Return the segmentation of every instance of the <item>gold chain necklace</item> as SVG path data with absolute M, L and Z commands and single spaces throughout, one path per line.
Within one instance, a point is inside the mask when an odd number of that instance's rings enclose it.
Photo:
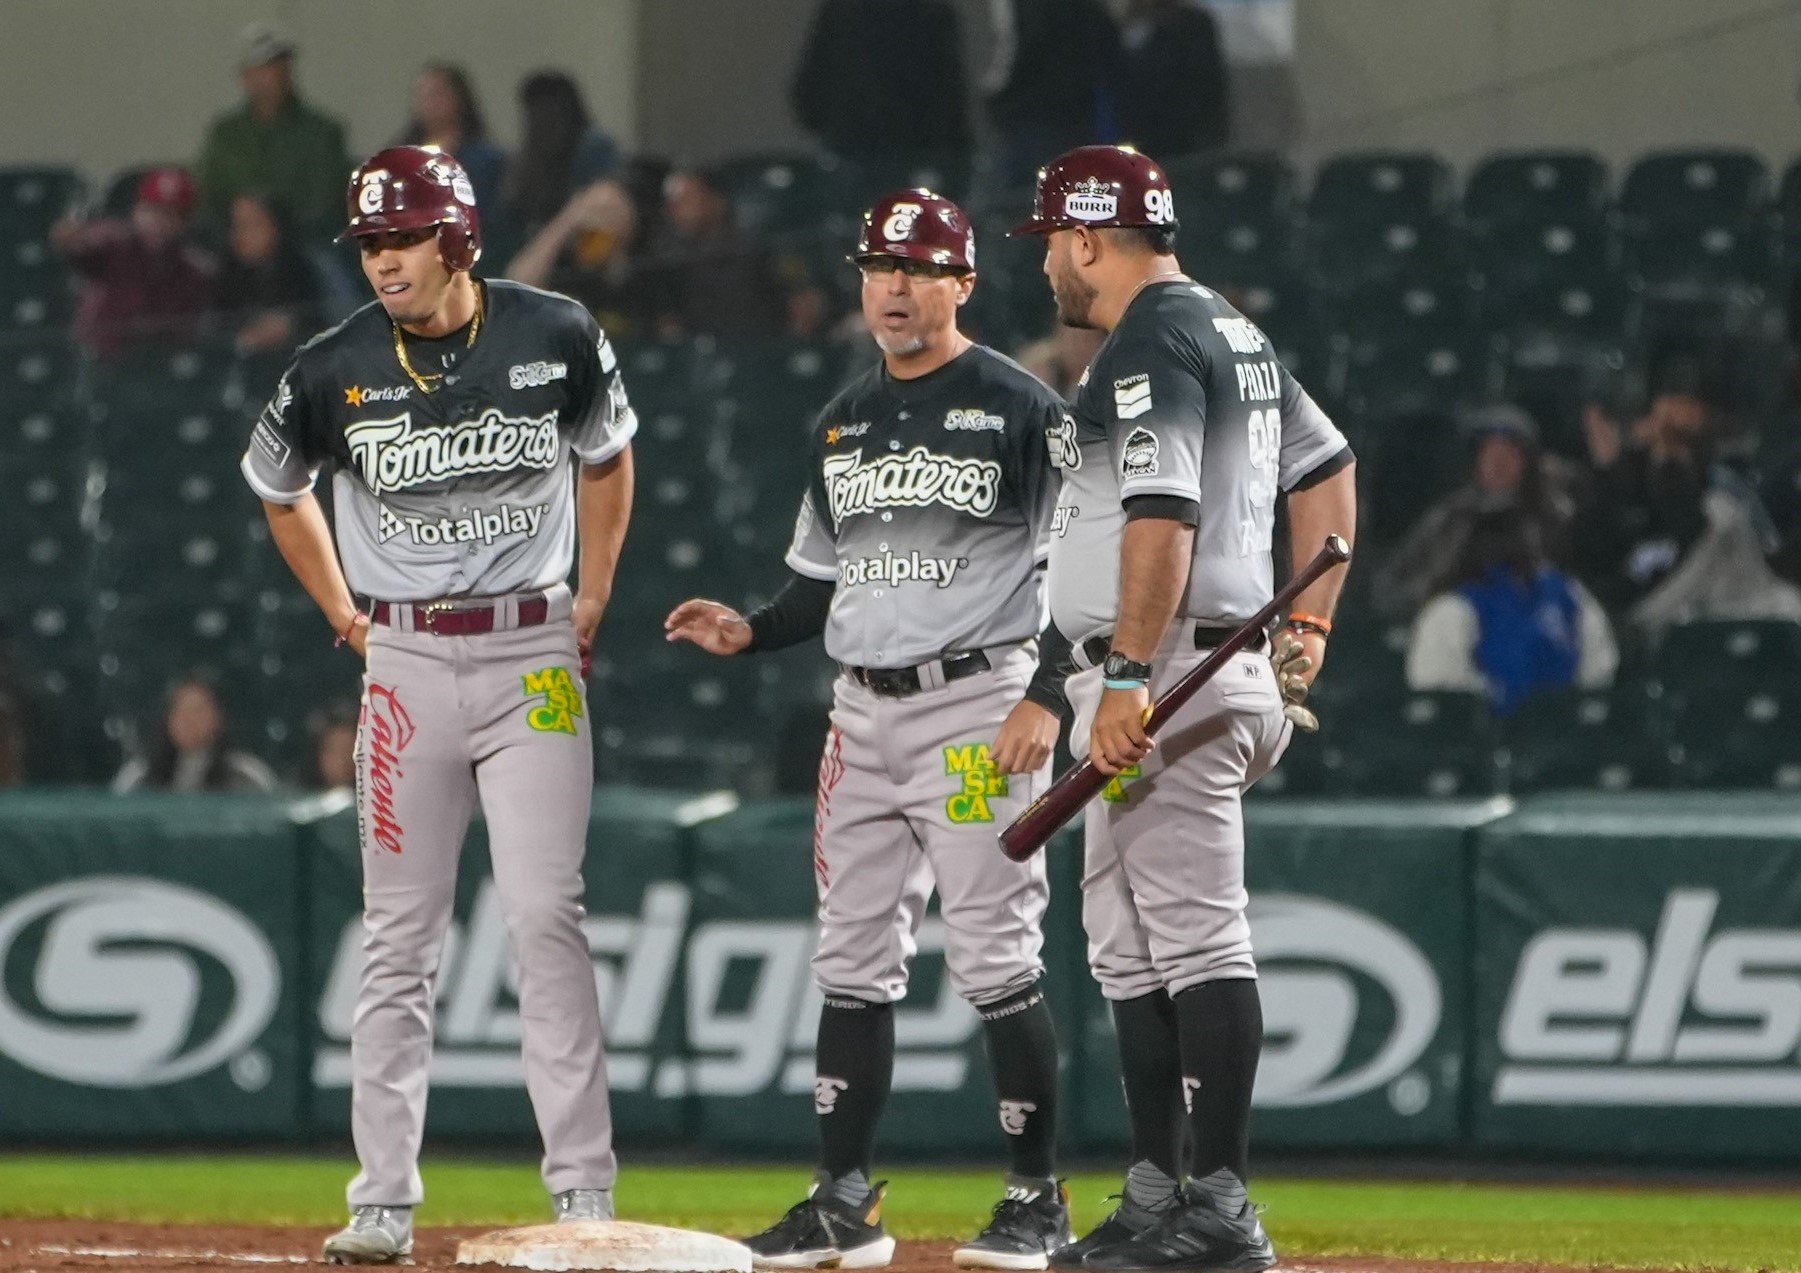
M 405 348 L 402 330 L 399 324 L 391 322 L 396 355 L 401 366 L 423 395 L 436 391 L 434 382 L 442 380 L 447 373 L 420 373 L 413 366 Z M 481 284 L 475 284 L 476 303 L 474 316 L 471 322 L 466 347 L 472 347 L 478 335 L 483 320 L 484 306 Z

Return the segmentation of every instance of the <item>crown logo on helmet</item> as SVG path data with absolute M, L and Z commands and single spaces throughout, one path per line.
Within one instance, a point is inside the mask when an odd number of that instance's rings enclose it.
M 1072 219 L 1087 222 L 1111 221 L 1118 214 L 1118 198 L 1112 186 L 1094 177 L 1090 177 L 1074 184 L 1064 198 L 1064 215 Z

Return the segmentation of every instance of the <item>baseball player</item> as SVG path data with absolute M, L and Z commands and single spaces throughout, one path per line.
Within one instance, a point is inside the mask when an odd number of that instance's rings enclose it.
M 1075 394 L 1071 418 L 1048 439 L 1063 478 L 1048 571 L 1053 622 L 1074 646 L 1072 743 L 1114 780 L 1085 814 L 1084 921 L 1092 970 L 1113 1007 L 1131 1126 L 1132 1158 L 1120 1207 L 1086 1238 L 1052 1257 L 1054 1266 L 1094 1269 L 1265 1269 L 1276 1254 L 1247 1198 L 1248 1118 L 1263 1029 L 1245 908 L 1241 794 L 1279 759 L 1293 723 L 1314 724 L 1300 701 L 1321 660 L 1343 571 L 1334 571 L 1300 596 L 1272 655 L 1266 640 L 1239 654 L 1150 742 L 1142 727 L 1148 705 L 1273 596 L 1272 534 L 1278 491 L 1286 491 L 1296 565 L 1310 559 L 1328 535 L 1354 527 L 1353 457 L 1342 435 L 1280 364 L 1264 334 L 1216 293 L 1184 274 L 1174 252 L 1176 213 L 1165 173 L 1147 157 L 1123 147 L 1089 146 L 1065 154 L 1039 173 L 1032 218 L 1014 232 L 1046 237 L 1046 268 L 1061 322 L 1108 333 Z M 1185 1182 L 1181 1149 L 1184 1121 L 1190 1142 Z
M 775 600 L 747 617 L 715 601 L 687 600 L 667 618 L 668 635 L 722 655 L 782 648 L 824 632 L 826 650 L 842 667 L 820 770 L 814 849 L 822 934 L 812 967 L 825 999 L 817 1034 L 815 1099 L 822 1153 L 811 1194 L 748 1245 L 765 1268 L 885 1266 L 895 1247 L 879 1220 L 884 1185 L 870 1181 L 876 1127 L 892 1081 L 895 1003 L 904 996 L 918 927 L 935 884 L 941 899 L 950 983 L 980 1013 L 1012 1166 L 989 1226 L 953 1254 L 959 1266 L 1041 1270 L 1069 1233 L 1067 1198 L 1054 1173 L 1057 1043 L 1042 988 L 1041 925 L 1048 895 L 1043 863 L 1013 864 L 994 851 L 994 835 L 1044 788 L 1061 713 L 1059 678 L 1036 659 L 1043 612 L 1040 565 L 1056 492 L 1042 436 L 1063 418 L 1059 399 L 1014 362 L 960 334 L 956 315 L 975 287 L 973 232 L 955 203 L 920 188 L 883 197 L 865 214 L 856 251 L 863 315 L 883 360 L 837 395 L 818 417 L 809 448 L 810 479 L 786 562 L 795 573 Z
M 357 769 L 367 955 L 353 1027 L 352 1131 L 361 1167 L 348 1189 L 351 1223 L 324 1243 L 325 1258 L 340 1262 L 391 1261 L 410 1252 L 433 1025 L 433 982 L 443 950 L 461 844 L 478 797 L 489 829 L 493 871 L 517 966 L 525 1081 L 546 1149 L 541 1169 L 559 1219 L 610 1219 L 615 1166 L 598 1003 L 583 921 L 581 870 L 592 788 L 591 739 L 581 669 L 606 605 L 631 503 L 633 418 L 610 346 L 589 315 L 570 299 L 512 283 L 472 278 L 482 239 L 472 189 L 461 165 L 434 147 L 397 147 L 377 153 L 350 177 L 348 227 L 377 300 L 303 346 L 255 426 L 241 469 L 264 503 L 277 546 L 341 639 L 367 658 Z M 334 472 L 335 536 L 310 489 L 324 466 Z M 566 583 L 579 537 L 580 585 L 573 597 Z

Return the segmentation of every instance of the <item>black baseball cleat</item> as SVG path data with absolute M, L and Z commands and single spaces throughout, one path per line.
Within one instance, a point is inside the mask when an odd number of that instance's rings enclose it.
M 744 1241 L 752 1253 L 754 1266 L 763 1269 L 861 1269 L 883 1267 L 891 1261 L 896 1241 L 885 1233 L 880 1219 L 886 1181 L 875 1183 L 856 1205 L 845 1204 L 834 1193 L 831 1179 L 821 1174 L 806 1199 L 792 1207 L 774 1226 Z
M 1276 1264 L 1276 1252 L 1259 1219 L 1256 1208 L 1247 1201 L 1235 1217 L 1223 1214 L 1206 1191 L 1191 1183 L 1182 1192 L 1180 1204 L 1151 1229 L 1128 1242 L 1088 1253 L 1082 1268 L 1100 1273 L 1126 1273 L 1130 1271 L 1186 1271 L 1190 1273 L 1257 1273 Z
M 960 1268 L 1015 1270 L 1043 1270 L 1049 1267 L 1049 1254 L 1072 1243 L 1067 1189 L 1061 1182 L 1027 1181 L 1010 1176 L 1005 1196 L 995 1207 L 990 1221 L 979 1235 L 953 1252 L 953 1263 Z
M 1122 1195 L 1117 1195 L 1119 1206 L 1083 1238 L 1052 1252 L 1048 1263 L 1051 1268 L 1063 1270 L 1076 1270 L 1084 1268 L 1086 1259 L 1093 1252 L 1110 1250 L 1130 1242 L 1157 1226 L 1167 1214 L 1166 1210 L 1148 1208 L 1134 1203 Z

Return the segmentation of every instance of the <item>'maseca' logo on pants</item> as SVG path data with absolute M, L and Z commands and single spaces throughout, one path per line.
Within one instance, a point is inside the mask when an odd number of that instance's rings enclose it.
M 585 714 L 581 690 L 565 667 L 552 666 L 522 676 L 524 694 L 528 699 L 542 695 L 545 701 L 528 709 L 527 722 L 532 729 L 542 732 L 560 732 L 572 735 L 577 733 L 576 720 Z
M 1009 795 L 1009 776 L 996 771 L 986 743 L 946 746 L 944 750 L 946 775 L 961 775 L 961 788 L 947 799 L 946 807 L 948 819 L 955 824 L 982 822 L 991 823 L 995 819 L 988 800 Z

